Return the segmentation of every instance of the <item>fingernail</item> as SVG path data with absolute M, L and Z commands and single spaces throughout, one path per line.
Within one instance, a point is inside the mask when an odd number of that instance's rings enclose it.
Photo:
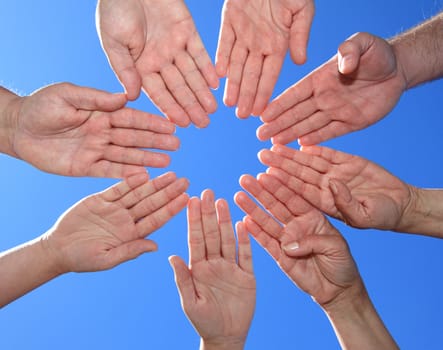
M 287 251 L 294 251 L 298 249 L 299 247 L 299 243 L 297 242 L 294 242 L 287 244 L 283 246 L 283 249 Z

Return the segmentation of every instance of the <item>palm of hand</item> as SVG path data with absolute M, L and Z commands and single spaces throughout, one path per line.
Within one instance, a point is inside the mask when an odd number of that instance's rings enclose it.
M 318 110 L 327 115 L 331 122 L 340 122 L 342 125 L 339 135 L 349 132 L 361 129 L 374 123 L 382 118 L 391 111 L 399 99 L 404 89 L 403 83 L 398 78 L 392 71 L 387 70 L 384 75 L 375 74 L 373 77 L 370 71 L 365 74 L 363 63 L 361 70 L 358 75 L 350 77 L 346 77 L 340 74 L 337 70 L 337 64 L 336 57 L 335 57 L 312 74 L 310 85 L 312 89 L 312 95 Z M 338 135 L 330 135 L 326 139 Z
M 35 102 L 25 100 L 21 108 L 21 116 L 14 141 L 14 150 L 20 157 L 43 171 L 69 176 L 92 176 L 99 171 L 101 161 L 104 157 L 105 148 L 110 144 L 110 127 L 109 119 L 106 113 L 89 111 L 76 109 L 61 98 L 40 98 L 35 98 Z M 25 99 L 32 99 L 35 97 L 31 96 Z
M 351 222 L 350 224 L 360 227 L 372 227 L 382 229 L 390 229 L 395 226 L 410 200 L 410 192 L 407 185 L 384 169 L 377 165 L 365 159 L 356 156 L 348 155 L 348 159 L 341 163 L 333 163 L 328 171 L 328 178 L 339 179 L 347 186 L 351 194 L 361 205 L 363 210 L 361 222 Z M 325 211 L 331 215 L 342 219 L 342 215 L 336 207 L 334 199 L 329 189 L 329 185 L 324 183 L 325 190 L 323 200 Z
M 55 252 L 61 247 L 63 251 L 58 254 L 65 259 L 59 266 L 65 266 L 67 271 L 73 271 L 77 272 L 88 271 L 97 271 L 110 268 L 107 256 L 108 252 L 124 243 L 137 239 L 137 232 L 134 220 L 127 209 L 122 206 L 119 202 L 110 202 L 105 200 L 99 193 L 86 198 L 79 203 L 56 223 L 54 233 L 51 238 Z M 57 231 L 63 232 L 63 235 L 56 235 Z
M 337 249 L 335 256 L 332 248 L 328 255 L 316 254 L 314 253 L 302 258 L 295 258 L 288 256 L 282 249 L 277 255 L 277 262 L 282 269 L 297 286 L 304 291 L 312 296 L 318 303 L 322 304 L 333 299 L 344 289 L 352 284 L 358 276 L 354 263 L 348 261 L 353 258 L 348 254 L 343 253 L 344 249 Z M 299 240 L 307 235 L 335 235 L 339 236 L 335 229 L 318 210 L 311 208 L 312 209 L 299 216 L 295 216 L 286 224 L 281 233 L 280 240 L 282 244 Z M 339 240 L 345 245 L 345 241 Z
M 241 269 L 236 263 L 227 261 L 222 257 L 213 259 L 200 261 L 192 265 L 191 270 L 196 292 L 196 302 L 192 310 L 188 311 L 191 319 L 196 320 L 203 320 L 195 325 L 202 337 L 206 339 L 210 339 L 221 335 L 233 338 L 247 334 L 250 322 L 237 322 L 245 317 L 245 313 L 252 309 L 255 302 L 255 279 L 253 275 Z

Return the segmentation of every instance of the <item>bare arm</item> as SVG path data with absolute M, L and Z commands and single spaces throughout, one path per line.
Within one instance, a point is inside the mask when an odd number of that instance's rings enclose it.
M 396 54 L 398 62 L 402 70 L 407 82 L 407 88 L 411 88 L 424 82 L 440 78 L 443 76 L 443 11 L 437 15 L 413 28 L 389 40 Z
M 12 137 L 16 118 L 15 114 L 10 112 L 14 110 L 9 107 L 15 103 L 19 98 L 16 94 L 0 86 L 0 152 L 12 156 L 17 157 L 16 153 L 12 150 Z

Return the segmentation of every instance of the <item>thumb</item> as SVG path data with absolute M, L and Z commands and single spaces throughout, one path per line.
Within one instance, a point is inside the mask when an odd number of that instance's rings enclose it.
M 134 59 L 129 51 L 129 48 L 123 47 L 108 49 L 104 47 L 110 64 L 113 70 L 117 76 L 120 82 L 125 89 L 127 97 L 131 101 L 135 100 L 139 97 L 142 84 L 142 79 L 135 65 Z
M 352 36 L 345 41 L 339 46 L 337 55 L 338 65 L 338 69 L 341 74 L 347 75 L 352 73 L 356 71 L 359 65 L 361 56 L 368 50 L 372 42 L 369 36 L 365 33 L 357 33 Z
M 69 83 L 63 83 L 58 86 L 58 90 L 62 95 L 63 98 L 76 109 L 92 111 L 100 111 L 111 112 L 123 108 L 128 100 L 124 94 L 115 94 L 100 90 L 91 88 L 77 86 Z
M 191 273 L 189 269 L 185 263 L 180 257 L 176 256 L 170 256 L 168 260 L 173 270 L 176 284 L 181 300 L 184 310 L 188 304 L 194 300 L 195 296 L 195 289 L 193 279 Z
M 281 247 L 289 257 L 300 258 L 305 257 L 311 255 L 323 255 L 331 257 L 332 256 L 337 255 L 337 253 L 347 250 L 347 244 L 342 237 L 338 234 L 331 235 L 309 235 L 298 241 L 291 242 L 286 244 Z
M 106 260 L 104 262 L 104 269 L 112 268 L 122 263 L 136 258 L 144 253 L 156 251 L 157 249 L 157 245 L 154 241 L 142 239 L 137 239 L 139 240 L 130 241 L 110 250 L 106 256 Z
M 289 47 L 291 58 L 296 64 L 301 64 L 305 63 L 307 56 L 307 46 L 309 38 L 309 35 L 315 11 L 314 2 L 312 1 L 297 13 L 293 15 L 293 21 L 290 28 Z
M 366 217 L 366 215 L 361 213 L 364 212 L 363 208 L 360 202 L 356 199 L 352 195 L 349 189 L 342 181 L 335 179 L 329 179 L 329 186 L 334 199 L 335 205 L 338 211 L 337 217 L 341 220 L 350 225 L 353 226 L 361 227 L 362 219 Z

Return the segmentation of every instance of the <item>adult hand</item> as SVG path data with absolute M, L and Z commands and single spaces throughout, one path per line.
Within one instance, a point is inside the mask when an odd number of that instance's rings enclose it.
M 257 241 L 274 259 L 280 267 L 298 287 L 312 296 L 314 300 L 322 306 L 331 303 L 346 291 L 364 288 L 356 266 L 350 253 L 347 244 L 339 233 L 319 211 L 275 178 L 267 174 L 260 174 L 257 180 L 249 175 L 241 176 L 240 185 L 268 211 L 262 209 L 244 192 L 238 192 L 235 197 L 235 203 L 247 214 L 245 221 L 247 229 Z
M 391 174 L 381 167 L 363 158 L 351 155 L 324 147 L 316 146 L 303 147 L 301 152 L 281 145 L 275 145 L 271 151 L 267 150 L 261 151 L 259 158 L 266 165 L 270 167 L 269 172 L 287 186 L 308 201 L 315 207 L 329 215 L 339 219 L 352 226 L 360 228 L 373 228 L 389 230 L 397 229 L 405 213 L 412 204 L 415 193 L 415 189 Z
M 310 0 L 226 0 L 224 4 L 216 60 L 217 73 L 221 77 L 227 76 L 224 99 L 224 103 L 229 106 L 238 105 L 237 116 L 241 118 L 246 118 L 251 114 L 260 115 L 268 103 L 271 96 L 289 46 L 292 60 L 299 65 L 306 61 L 306 49 L 311 25 L 314 14 L 314 2 Z
M 206 127 L 209 122 L 208 113 L 213 113 L 217 107 L 216 102 L 209 88 L 217 88 L 219 82 L 214 68 L 198 33 L 190 13 L 183 0 L 158 1 L 154 0 L 98 0 L 96 15 L 97 30 L 104 50 L 112 67 L 125 89 L 130 100 L 136 99 L 140 92 L 141 87 L 156 106 L 174 123 L 183 127 L 192 122 L 198 127 Z
M 297 139 L 301 145 L 313 145 L 340 135 L 365 128 L 381 119 L 393 109 L 406 87 L 406 81 L 393 49 L 385 40 L 367 33 L 357 33 L 340 45 L 337 55 L 302 79 L 273 100 L 263 113 L 261 118 L 264 124 L 257 129 L 257 135 L 260 140 L 266 140 L 272 137 L 272 143 L 286 144 Z
M 177 179 L 174 173 L 167 173 L 149 182 L 146 172 L 134 175 L 102 192 L 83 199 L 62 215 L 53 228 L 46 233 L 44 239 L 48 252 L 58 263 L 56 264 L 62 272 L 74 272 L 95 271 L 108 269 L 128 260 L 133 259 L 143 253 L 156 250 L 156 243 L 144 238 L 162 226 L 186 206 L 188 195 L 184 193 L 188 186 L 188 181 L 184 179 Z
M 243 349 L 246 338 L 254 312 L 256 288 L 252 265 L 251 249 L 249 239 L 241 222 L 237 224 L 238 253 L 236 253 L 236 244 L 227 202 L 221 199 L 214 203 L 214 194 L 209 189 L 202 193 L 201 200 L 195 197 L 190 200 L 188 206 L 188 234 L 190 261 L 188 268 L 181 258 L 174 256 L 170 258 L 184 311 L 202 339 L 202 348 L 207 349 Z
M 162 117 L 124 107 L 127 100 L 123 94 L 116 95 L 93 89 L 80 87 L 70 84 L 64 83 L 48 86 L 26 97 L 17 99 L 14 107 L 16 112 L 14 134 L 12 140 L 12 148 L 16 156 L 44 171 L 67 176 L 87 176 L 121 178 L 139 172 L 145 172 L 144 166 L 157 167 L 166 167 L 169 163 L 169 155 L 143 150 L 137 148 L 150 148 L 164 150 L 176 150 L 179 146 L 179 140 L 171 134 L 175 131 L 174 125 Z

